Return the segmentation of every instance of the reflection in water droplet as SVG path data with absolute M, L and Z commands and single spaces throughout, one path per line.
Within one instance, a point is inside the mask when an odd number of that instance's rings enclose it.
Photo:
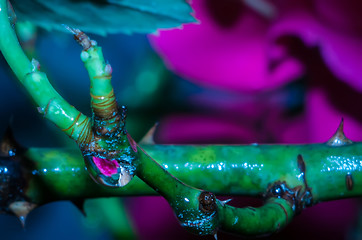
M 108 159 L 101 157 L 89 155 L 84 156 L 86 166 L 89 173 L 92 179 L 96 182 L 102 185 L 110 187 L 122 187 L 129 183 L 133 177 L 133 173 L 130 164 L 128 169 L 126 169 L 124 162 L 121 161 L 125 159 Z

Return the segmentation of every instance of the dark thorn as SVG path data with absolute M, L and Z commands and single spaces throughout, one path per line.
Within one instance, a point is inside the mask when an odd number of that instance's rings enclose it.
M 305 171 L 305 163 L 301 154 L 298 154 L 297 159 L 298 163 L 298 167 L 300 171 L 300 172 L 304 173 Z
M 353 181 L 352 174 L 348 173 L 346 176 L 346 182 L 347 190 L 349 191 L 353 190 L 353 189 L 354 182 Z
M 305 184 L 306 189 L 308 189 L 309 188 L 307 183 L 306 174 L 306 165 L 304 160 L 301 154 L 298 154 L 297 159 L 298 167 L 300 171 L 303 175 L 302 174 L 304 184 Z
M 0 156 L 6 157 L 10 157 L 15 156 L 17 151 L 23 150 L 23 149 L 17 142 L 14 137 L 12 129 L 10 124 L 7 128 L 3 137 L 0 143 Z
M 21 223 L 23 228 L 25 228 L 26 216 L 27 218 L 28 214 L 38 205 L 24 201 L 17 201 L 12 203 L 9 206 L 10 211 L 15 215 L 17 216 Z

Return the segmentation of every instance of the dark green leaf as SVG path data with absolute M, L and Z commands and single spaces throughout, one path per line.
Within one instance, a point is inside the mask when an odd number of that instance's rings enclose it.
M 65 24 L 74 28 L 78 28 L 85 32 L 103 35 L 110 33 L 150 33 L 154 32 L 158 29 L 178 27 L 183 23 L 195 22 L 195 20 L 191 15 L 192 10 L 186 0 L 10 0 L 13 6 L 17 15 L 18 19 L 23 21 L 27 20 L 37 25 L 49 30 L 58 30 L 65 31 L 64 27 L 60 24 Z

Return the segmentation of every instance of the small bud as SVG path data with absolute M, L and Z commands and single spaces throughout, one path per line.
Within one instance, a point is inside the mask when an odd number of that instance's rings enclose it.
M 41 70 L 40 69 L 40 64 L 38 60 L 37 62 L 37 60 L 33 58 L 31 62 L 32 66 L 32 70 L 33 72 Z
M 97 46 L 97 42 L 95 40 L 91 40 L 91 45 L 93 46 Z
M 104 71 L 105 71 L 105 74 L 110 75 L 112 74 L 113 70 L 110 64 L 106 64 Z
M 90 56 L 89 53 L 83 50 L 84 51 L 82 51 L 80 56 L 82 61 L 84 62 L 87 61 Z

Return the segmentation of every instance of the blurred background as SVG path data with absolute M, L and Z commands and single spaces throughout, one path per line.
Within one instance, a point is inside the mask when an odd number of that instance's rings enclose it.
M 192 5 L 199 24 L 188 24 L 179 29 L 161 31 L 155 35 L 110 35 L 106 37 L 92 36 L 103 49 L 104 55 L 113 68 L 113 83 L 118 102 L 128 107 L 127 129 L 136 140 L 140 139 L 155 122 L 159 122 L 155 137 L 156 143 L 195 144 L 299 143 L 326 142 L 335 130 L 343 116 L 346 136 L 355 141 L 362 141 L 362 111 L 358 108 L 362 98 L 362 3 L 357 0 L 340 1 L 336 0 L 296 0 L 292 1 L 280 0 L 271 1 L 263 0 L 193 0 Z M 0 215 L 0 239 L 201 239 L 185 232 L 179 225 L 166 201 L 159 197 L 129 197 L 86 201 L 87 218 L 70 202 L 51 203 L 36 209 L 28 217 L 25 231 L 15 217 Z M 69 34 L 39 30 L 34 42 L 23 43 L 28 52 L 38 60 L 54 86 L 62 96 L 82 112 L 90 115 L 88 77 L 79 56 L 81 49 Z M 14 78 L 5 61 L 1 58 L 0 77 L 1 81 L 0 96 L 0 134 L 4 132 L 10 121 L 16 137 L 22 145 L 29 147 L 77 147 L 73 142 L 38 114 L 28 95 Z M 283 232 L 271 237 L 275 239 L 362 239 L 359 199 L 322 203 L 305 210 Z M 233 197 L 232 205 L 259 204 L 248 198 Z M 234 236 L 220 233 L 219 239 L 240 239 Z

